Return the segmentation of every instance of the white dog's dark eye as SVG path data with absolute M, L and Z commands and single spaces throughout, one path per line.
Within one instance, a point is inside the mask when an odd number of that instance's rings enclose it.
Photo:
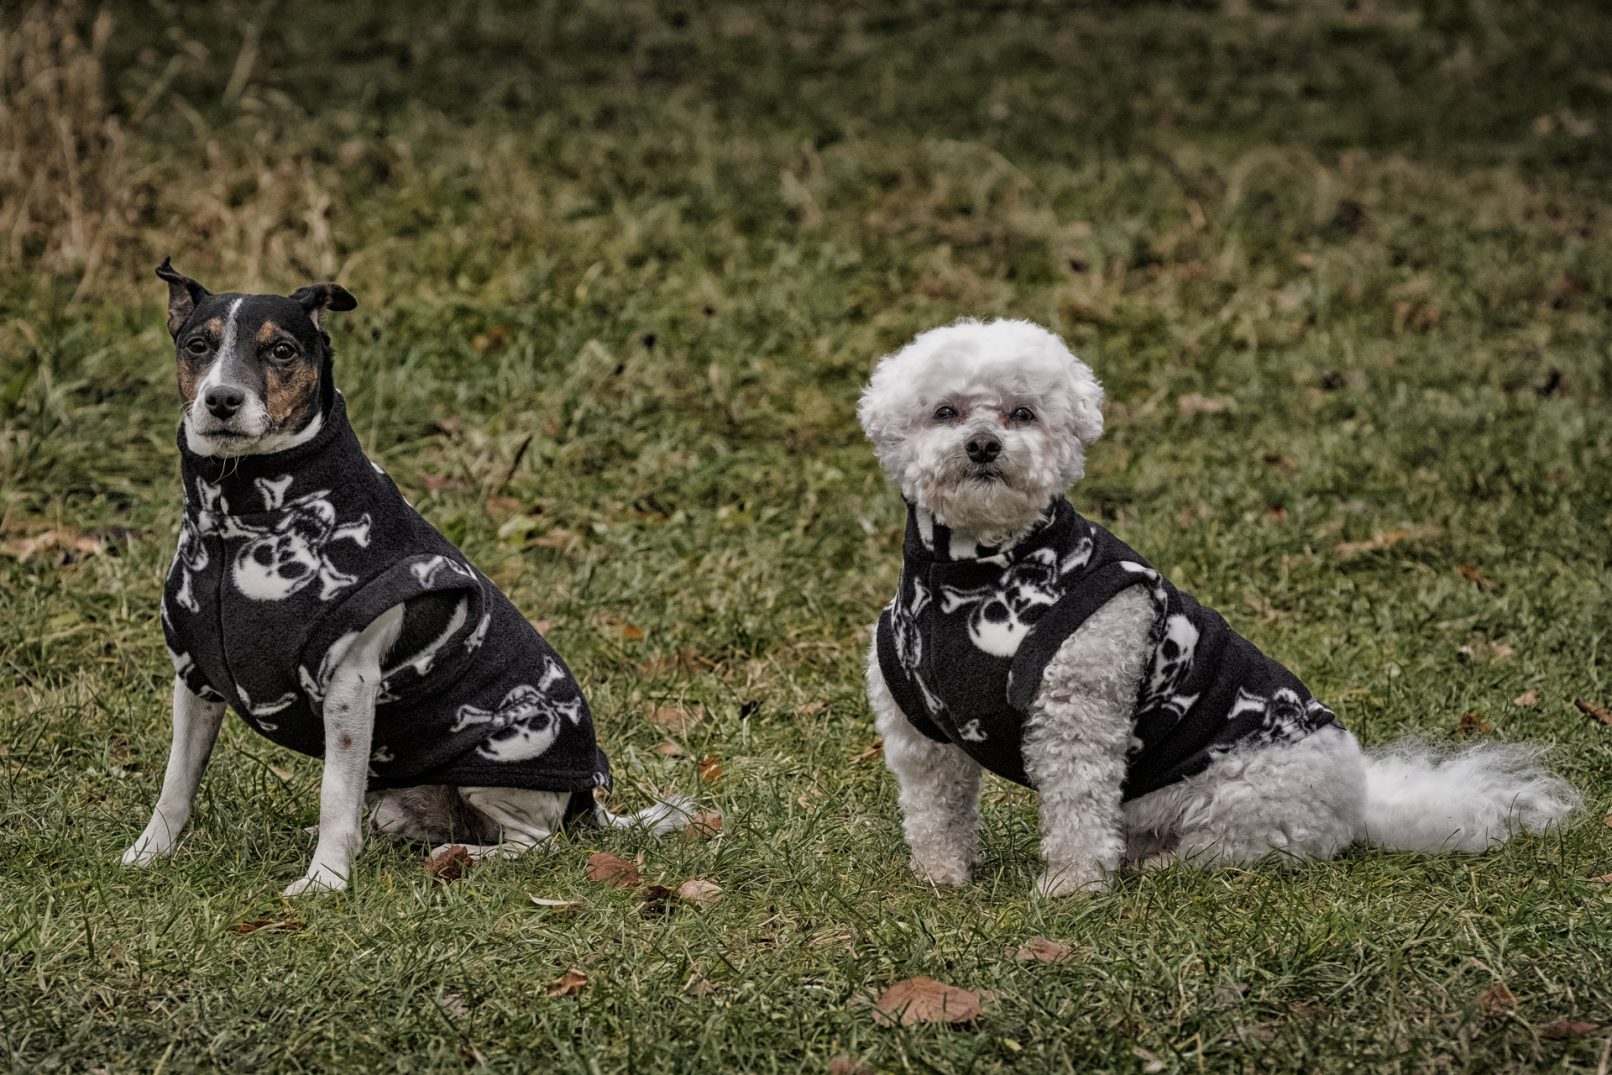
M 939 421 L 948 421 L 954 419 L 958 416 L 957 410 L 949 405 L 942 405 L 935 410 L 933 417 Z
M 1012 413 L 1010 417 L 1014 422 L 1025 423 L 1032 422 L 1036 419 L 1033 411 L 1026 407 L 1018 407 Z
M 296 353 L 295 349 L 287 342 L 281 341 L 274 346 L 271 353 L 274 358 L 281 361 L 287 361 L 294 357 Z
M 194 337 L 187 342 L 186 346 L 186 350 L 193 355 L 200 355 L 205 353 L 209 350 L 209 346 L 206 340 L 200 337 Z

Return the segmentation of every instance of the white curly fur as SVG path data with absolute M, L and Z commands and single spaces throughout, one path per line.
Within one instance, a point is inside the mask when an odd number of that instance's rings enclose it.
M 1103 887 L 1123 864 L 1156 865 L 1179 860 L 1209 867 L 1249 863 L 1273 852 L 1296 858 L 1327 858 L 1356 842 L 1415 851 L 1481 851 L 1502 843 L 1516 830 L 1537 831 L 1565 821 L 1579 806 L 1578 792 L 1542 766 L 1536 748 L 1487 744 L 1452 753 L 1410 743 L 1367 754 L 1343 728 L 1327 728 L 1297 742 L 1236 751 L 1218 758 L 1205 771 L 1122 805 L 1120 800 L 1133 713 L 1153 609 L 1140 588 L 1117 595 L 1069 638 L 1047 668 L 1026 727 L 1023 761 L 1040 794 L 1045 870 L 1035 886 L 1039 894 L 1059 896 Z M 1011 544 L 1034 523 L 1048 502 L 1083 476 L 1086 448 L 1102 434 L 1102 390 L 1093 374 L 1054 334 L 1027 321 L 965 321 L 926 332 L 880 361 L 860 401 L 859 416 L 881 464 L 905 498 L 963 537 L 986 545 Z M 979 766 L 958 748 L 923 737 L 908 721 L 887 690 L 875 653 L 869 653 L 868 688 L 888 766 L 897 779 L 904 832 L 917 875 L 937 885 L 963 885 L 977 859 Z M 999 439 L 1003 450 L 986 477 L 967 457 L 965 443 L 983 431 Z M 1014 420 L 1021 405 L 1035 412 L 1033 421 Z M 936 419 L 942 405 L 957 411 L 956 418 Z

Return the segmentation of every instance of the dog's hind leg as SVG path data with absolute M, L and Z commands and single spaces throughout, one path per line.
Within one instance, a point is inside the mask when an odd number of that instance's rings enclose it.
M 464 845 L 472 859 L 517 857 L 553 836 L 560 829 L 573 793 L 502 787 L 466 787 L 459 790 L 465 805 L 483 817 L 488 831 L 496 836 L 498 843 Z M 432 851 L 444 850 L 446 845 Z
M 875 652 L 870 655 L 867 676 L 869 698 L 883 743 L 884 761 L 897 780 L 903 832 L 911 854 L 911 866 L 918 877 L 935 885 L 959 886 L 967 883 L 978 855 L 980 765 L 956 746 L 932 740 L 915 728 L 889 692 Z
M 182 678 L 175 677 L 172 716 L 173 731 L 172 744 L 162 788 L 150 822 L 139 839 L 123 854 L 122 863 L 141 867 L 170 852 L 189 819 L 197 791 L 215 742 L 225 708 L 223 702 L 205 700 L 191 691 Z
M 382 678 L 381 661 L 396 639 L 404 618 L 401 604 L 380 615 L 355 638 L 333 668 L 323 702 L 325 752 L 321 788 L 318 839 L 313 858 L 304 877 L 285 888 L 286 897 L 317 890 L 340 890 L 346 887 L 353 858 L 362 847 L 362 814 L 366 795 L 376 699 Z

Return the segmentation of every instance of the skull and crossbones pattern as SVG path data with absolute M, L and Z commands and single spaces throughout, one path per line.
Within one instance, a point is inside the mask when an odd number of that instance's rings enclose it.
M 354 521 L 340 522 L 328 490 L 318 490 L 290 499 L 287 495 L 293 480 L 291 475 L 273 479 L 261 478 L 255 482 L 264 513 L 276 513 L 267 527 L 249 522 L 245 516 L 233 514 L 216 486 L 197 479 L 201 510 L 197 516 L 198 530 L 214 529 L 224 539 L 246 538 L 231 564 L 230 578 L 236 590 L 253 601 L 282 601 L 318 581 L 320 601 L 328 601 L 358 580 L 338 568 L 329 557 L 329 547 L 339 541 L 368 547 L 371 521 L 367 512 Z
M 573 725 L 580 721 L 583 703 L 581 695 L 573 690 L 570 697 L 562 702 L 552 694 L 555 687 L 568 681 L 566 673 L 553 658 L 545 658 L 544 672 L 536 685 L 524 684 L 511 689 L 496 708 L 488 710 L 468 703 L 459 707 L 456 722 L 449 729 L 450 734 L 475 725 L 489 726 L 496 733 L 476 748 L 479 755 L 490 760 L 505 762 L 528 760 L 542 755 L 555 743 L 566 721 Z
M 1012 563 L 996 583 L 986 586 L 964 589 L 947 586 L 941 590 L 941 612 L 950 615 L 964 609 L 969 609 L 968 628 L 970 639 L 977 648 L 996 657 L 1011 657 L 1016 654 L 1026 634 L 1047 608 L 1056 603 L 1062 592 L 1059 582 L 1066 573 L 1080 570 L 1089 560 L 1093 546 L 1091 538 L 1087 536 L 1080 539 L 1069 553 L 1061 558 L 1053 547 L 1041 547 Z
M 929 713 L 944 712 L 945 706 L 929 687 L 922 674 L 924 648 L 923 633 L 919 626 L 920 618 L 931 603 L 930 589 L 920 580 L 915 578 L 912 582 L 910 599 L 904 606 L 898 597 L 888 606 L 894 645 L 903 667 L 911 670 L 910 679 L 922 695 Z

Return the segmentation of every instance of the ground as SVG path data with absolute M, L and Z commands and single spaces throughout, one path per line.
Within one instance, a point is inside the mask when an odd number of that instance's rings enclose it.
M 1611 829 L 1612 696 L 1612 10 L 1590 3 L 856 4 L 626 4 L 10 4 L 0 18 L 0 1033 L 11 1069 L 799 1070 L 1032 1071 L 1606 1070 L 1612 1035 Z M 860 681 L 868 626 L 895 588 L 903 512 L 856 428 L 853 404 L 874 360 L 922 329 L 965 314 L 1027 316 L 1056 328 L 1101 375 L 1112 402 L 1077 502 L 1305 678 L 1369 746 L 1398 738 L 1538 740 L 1589 799 L 1579 826 L 1476 858 L 1352 851 L 1334 863 L 1129 878 L 1110 894 L 1038 903 L 1034 799 L 998 782 L 986 789 L 984 867 L 972 887 L 937 894 L 910 876 Z M 715 839 L 582 833 L 546 852 L 433 884 L 416 848 L 371 845 L 345 895 L 281 902 L 310 853 L 318 768 L 228 723 L 192 829 L 172 859 L 140 873 L 116 864 L 155 801 L 167 743 L 169 675 L 156 608 L 177 524 L 174 361 L 153 267 L 165 256 L 215 289 L 278 289 L 338 279 L 361 307 L 332 319 L 338 375 L 366 448 L 549 636 L 585 682 L 628 809 L 677 788 L 724 816 Z M 857 997 L 918 974 L 991 995 L 971 1027 L 882 1028 Z M 584 875 L 594 851 L 641 857 L 645 884 L 716 883 L 720 902 L 661 901 Z M 1036 935 L 1071 946 L 1067 963 L 1019 962 L 1014 950 Z M 580 992 L 545 995 L 573 967 L 588 976 Z

